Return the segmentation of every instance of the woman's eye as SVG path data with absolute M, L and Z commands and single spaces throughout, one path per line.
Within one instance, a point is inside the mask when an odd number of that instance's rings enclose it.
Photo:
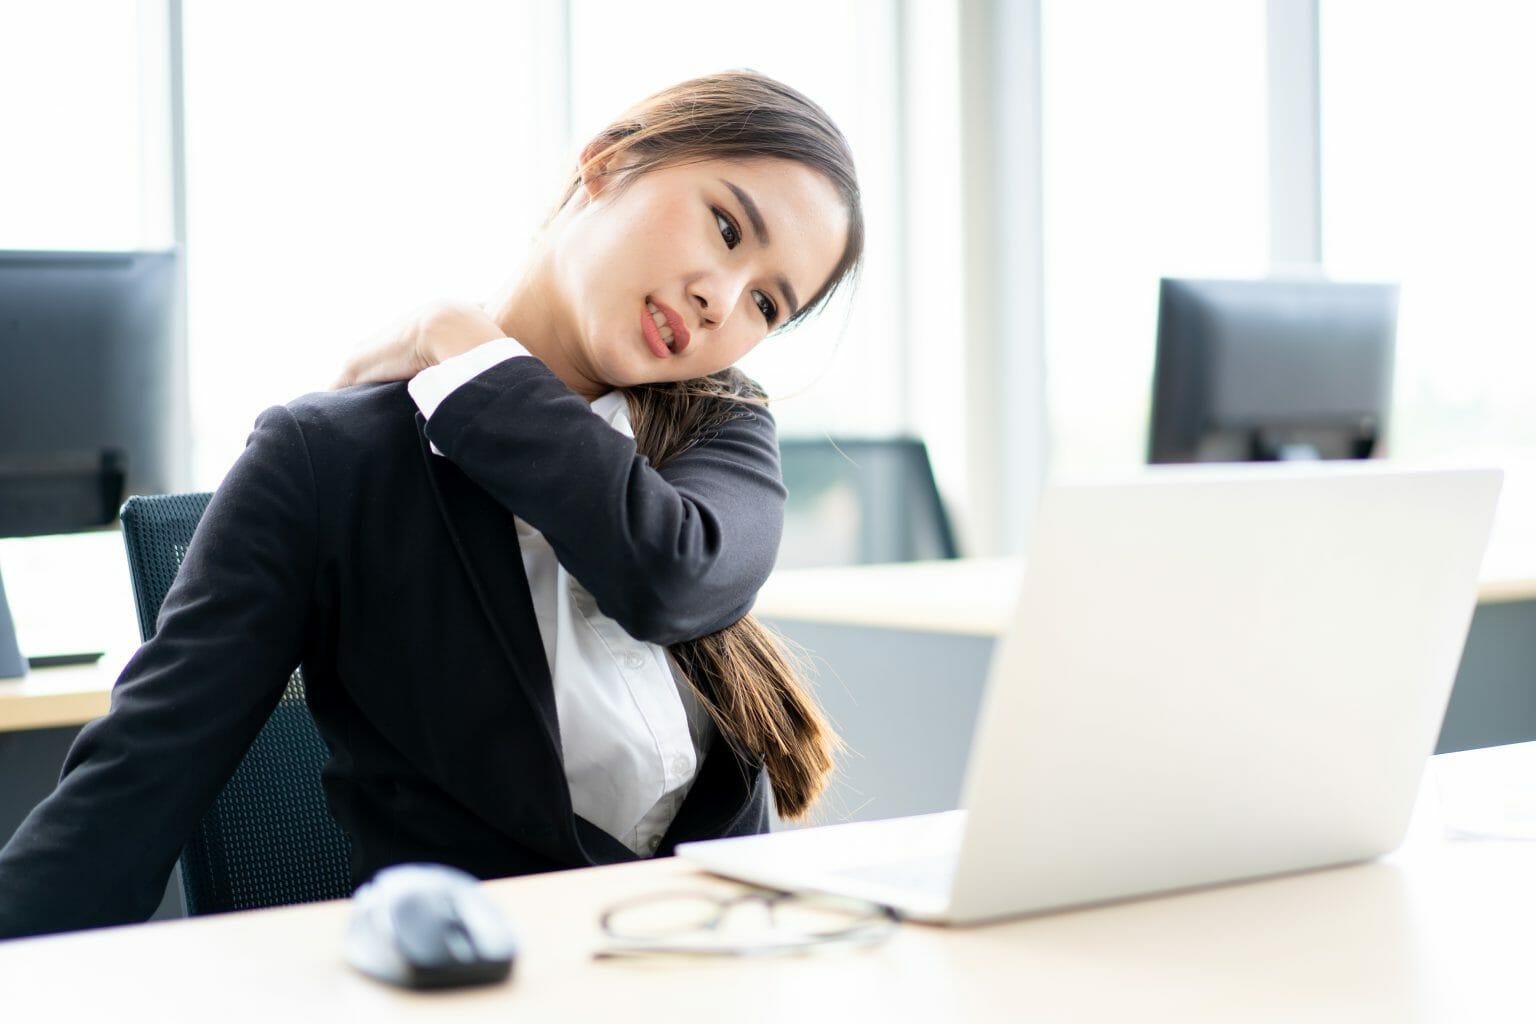
M 759 309 L 763 312 L 765 319 L 770 326 L 773 324 L 776 317 L 777 310 L 772 300 L 765 296 L 763 297 L 767 308 L 759 304 Z
M 717 209 L 712 208 L 718 224 L 723 224 L 730 230 L 731 234 L 727 239 L 728 248 L 733 249 L 740 241 L 740 236 L 732 222 Z M 721 235 L 726 235 L 723 231 Z

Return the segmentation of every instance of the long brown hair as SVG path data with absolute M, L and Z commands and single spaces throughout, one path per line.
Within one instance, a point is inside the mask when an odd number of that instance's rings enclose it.
M 775 158 L 799 161 L 824 175 L 835 187 L 848 213 L 848 238 L 842 255 L 824 286 L 776 331 L 791 327 L 824 308 L 844 281 L 858 276 L 864 244 L 863 215 L 851 150 L 843 135 L 822 108 L 791 87 L 752 70 L 730 70 L 681 82 L 640 101 L 599 132 L 583 151 L 592 155 L 573 172 L 560 199 L 545 222 L 546 228 L 581 186 L 583 170 L 603 166 L 609 158 L 621 154 L 627 165 L 596 173 L 614 175 L 617 193 L 649 170 L 698 160 Z M 780 818 L 804 819 L 826 787 L 842 743 L 810 693 L 794 643 L 748 614 L 733 624 L 706 636 L 668 646 L 725 739 L 739 752 L 766 765 Z M 623 388 L 638 449 L 656 468 L 709 437 L 733 416 L 742 415 L 741 403 L 768 405 L 766 392 L 739 369 L 730 367 L 707 377 Z

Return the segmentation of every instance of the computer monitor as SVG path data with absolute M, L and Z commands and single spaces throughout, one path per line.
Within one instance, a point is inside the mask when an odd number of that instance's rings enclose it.
M 1163 278 L 1160 287 L 1148 463 L 1235 462 L 1295 459 L 1359 459 L 1381 455 L 1390 405 L 1399 289 L 1392 283 L 1350 283 L 1317 279 L 1205 280 Z
M 181 420 L 173 335 L 178 277 L 176 250 L 147 252 L 0 251 L 0 381 L 4 382 L 0 413 L 0 537 L 19 537 L 112 527 L 125 495 L 163 493 L 177 484 Z M 3 587 L 0 583 L 0 678 L 25 673 Z
M 775 569 L 952 558 L 959 556 L 950 520 L 940 495 L 924 441 L 910 437 L 858 438 L 853 437 L 780 437 L 781 470 L 788 494 L 784 515 L 784 529 Z

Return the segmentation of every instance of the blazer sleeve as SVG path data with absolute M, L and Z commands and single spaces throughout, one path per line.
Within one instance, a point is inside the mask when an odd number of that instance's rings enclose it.
M 246 447 L 211 499 L 160 610 L 155 634 L 135 652 L 112 689 L 110 712 L 86 725 L 69 749 L 56 790 L 31 812 L 0 853 L 0 938 L 142 921 L 154 912 L 179 851 L 271 713 L 302 653 L 316 557 L 315 489 L 302 435 L 291 411 L 279 405 L 260 414 Z
M 426 422 L 427 437 L 452 462 L 500 504 L 542 532 L 563 566 L 592 594 L 599 609 L 637 639 L 665 645 L 701 637 L 732 624 L 748 612 L 774 564 L 782 534 L 785 497 L 774 420 L 765 407 L 742 403 L 736 419 L 657 470 L 637 450 L 635 440 L 609 425 L 537 358 L 522 356 L 502 360 L 450 392 Z

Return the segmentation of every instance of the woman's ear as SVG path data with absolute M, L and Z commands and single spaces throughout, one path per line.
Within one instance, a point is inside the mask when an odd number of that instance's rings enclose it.
M 590 202 L 600 196 L 612 180 L 608 172 L 616 163 L 621 153 L 614 153 L 596 163 L 589 163 L 603 149 L 599 140 L 593 140 L 584 147 L 580 157 L 582 185 L 587 197 L 585 202 Z

